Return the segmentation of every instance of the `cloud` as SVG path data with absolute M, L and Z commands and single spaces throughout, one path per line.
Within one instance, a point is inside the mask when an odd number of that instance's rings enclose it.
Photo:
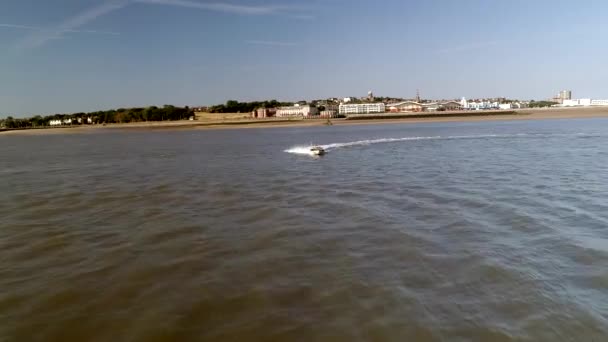
M 56 29 L 52 29 L 41 27 L 24 25 L 6 24 L 0 24 L 0 27 L 5 28 L 21 29 L 25 30 L 38 31 L 51 32 L 56 34 L 61 33 L 81 33 L 100 34 L 117 35 L 121 34 L 117 32 L 106 31 L 92 30 L 77 30 L 73 29 L 69 30 L 59 31 Z
M 304 19 L 311 19 L 312 17 L 307 15 L 287 13 L 285 12 L 299 9 L 293 6 L 273 5 L 244 5 L 222 2 L 200 2 L 192 0 L 103 0 L 99 5 L 92 7 L 77 15 L 67 19 L 56 27 L 48 28 L 34 26 L 7 24 L 0 24 L 0 27 L 29 30 L 34 31 L 17 45 L 17 50 L 25 50 L 40 47 L 53 40 L 62 38 L 67 33 L 79 33 L 100 34 L 119 35 L 120 33 L 107 31 L 87 30 L 78 29 L 100 17 L 121 9 L 135 3 L 150 5 L 161 5 L 228 13 L 244 15 L 260 15 L 283 14 L 293 18 Z M 262 41 L 251 41 L 250 44 L 282 46 L 294 46 L 290 43 L 266 42 Z
M 199 9 L 220 12 L 249 15 L 260 15 L 271 14 L 288 9 L 284 6 L 277 6 L 263 5 L 257 6 L 245 5 L 241 5 L 226 3 L 214 2 L 216 3 L 204 3 L 188 0 L 134 0 L 135 2 L 149 4 L 165 5 Z
M 68 19 L 55 28 L 39 30 L 31 34 L 16 47 L 20 50 L 30 49 L 42 46 L 51 40 L 60 38 L 65 33 L 71 32 L 88 33 L 100 33 L 103 31 L 98 31 L 76 30 L 80 27 L 98 18 L 99 17 L 120 9 L 128 5 L 129 0 L 106 0 L 100 5 L 90 8 L 83 12 L 75 16 Z M 28 26 L 23 26 L 20 28 L 31 28 Z
M 259 40 L 250 40 L 246 41 L 247 44 L 256 45 L 272 46 L 277 47 L 294 47 L 298 45 L 299 44 L 288 42 L 269 41 Z

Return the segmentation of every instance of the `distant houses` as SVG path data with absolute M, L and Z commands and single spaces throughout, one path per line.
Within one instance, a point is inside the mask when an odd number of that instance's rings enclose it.
M 414 101 L 404 101 L 402 102 L 390 104 L 388 108 L 389 112 L 395 113 L 412 112 L 427 112 L 442 111 L 455 111 L 463 109 L 460 103 L 455 101 L 437 102 L 431 102 L 421 103 Z
M 51 119 L 49 122 L 49 126 L 61 126 L 77 124 L 79 125 L 86 124 L 93 124 L 93 119 L 90 117 L 82 118 L 84 117 L 73 118 L 55 119 Z
M 462 97 L 461 104 L 464 110 L 509 110 L 525 108 L 529 105 L 523 102 L 512 101 L 508 101 L 504 99 L 494 100 L 477 100 L 469 101 Z
M 308 103 L 301 101 L 291 106 L 285 106 L 273 108 L 262 107 L 251 111 L 251 118 L 284 118 L 291 117 L 314 118 L 324 118 L 345 117 L 349 115 L 366 114 L 399 113 L 442 112 L 449 112 L 471 110 L 512 110 L 527 107 L 527 103 L 508 100 L 504 98 L 480 99 L 468 101 L 463 97 L 461 101 L 455 100 L 427 101 L 421 100 L 419 92 L 414 100 L 406 100 L 395 98 L 376 98 L 370 90 L 367 97 L 357 98 L 353 97 L 318 100 Z

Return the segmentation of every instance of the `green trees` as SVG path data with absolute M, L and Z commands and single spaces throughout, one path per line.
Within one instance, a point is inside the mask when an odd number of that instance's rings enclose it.
M 126 108 L 121 108 L 114 110 L 91 113 L 87 114 L 92 117 L 95 123 L 119 123 L 136 122 L 155 121 L 178 120 L 188 119 L 189 117 L 194 115 L 193 111 L 188 107 L 177 107 L 170 105 L 166 105 L 161 108 L 155 106 L 145 107 Z
M 70 120 L 76 124 L 88 124 L 90 119 L 92 123 L 121 123 L 151 121 L 178 120 L 182 120 L 187 119 L 194 114 L 193 110 L 188 107 L 177 107 L 170 105 L 166 105 L 161 108 L 154 106 L 143 108 L 121 108 L 114 110 L 100 111 L 87 113 L 59 114 L 55 114 L 43 117 L 39 115 L 30 118 L 20 119 L 16 119 L 10 116 L 4 120 L 0 120 L 0 127 L 4 127 L 8 129 L 41 127 L 48 126 L 51 120 Z
M 209 108 L 209 113 L 247 113 L 252 111 L 258 108 L 272 108 L 284 106 L 289 106 L 293 103 L 280 102 L 276 100 L 265 101 L 243 102 L 239 102 L 235 100 L 229 100 L 224 104 L 213 106 Z
M 532 101 L 529 103 L 529 107 L 532 108 L 550 107 L 559 103 L 555 102 L 549 101 Z
M 39 115 L 33 116 L 35 117 L 30 118 L 30 122 L 33 127 L 43 126 L 46 125 L 46 121 Z
M 30 120 L 31 119 L 16 119 L 11 116 L 9 116 L 4 120 L 3 121 L 3 126 L 8 129 L 25 128 L 33 126 Z

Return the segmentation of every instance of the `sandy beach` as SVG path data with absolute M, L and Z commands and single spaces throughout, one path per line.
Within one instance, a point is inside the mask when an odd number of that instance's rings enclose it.
M 240 120 L 205 120 L 158 122 L 146 122 L 82 126 L 77 126 L 66 128 L 56 128 L 13 130 L 0 132 L 0 136 L 15 135 L 39 135 L 62 134 L 79 134 L 93 132 L 100 130 L 158 130 L 195 129 L 226 129 L 292 127 L 323 126 L 327 125 L 327 120 L 321 119 L 304 120 L 300 119 L 284 120 L 258 120 L 242 119 Z M 490 121 L 533 120 L 561 119 L 596 118 L 608 117 L 608 107 L 578 107 L 574 108 L 523 109 L 510 114 L 475 116 L 466 116 L 471 112 L 464 112 L 462 117 L 457 116 L 441 117 L 439 113 L 437 117 L 365 119 L 361 120 L 331 119 L 332 125 L 366 125 L 397 124 L 439 122 L 467 122 Z

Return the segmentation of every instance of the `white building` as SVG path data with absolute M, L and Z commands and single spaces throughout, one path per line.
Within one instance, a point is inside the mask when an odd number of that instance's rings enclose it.
M 308 105 L 300 105 L 296 104 L 296 105 L 288 107 L 281 107 L 277 109 L 276 113 L 276 117 L 297 117 L 299 116 L 304 117 L 315 116 L 319 114 L 318 110 L 316 107 Z
M 592 100 L 590 99 L 574 99 L 570 100 L 564 100 L 562 104 L 562 106 L 570 107 L 575 106 L 591 106 L 592 104 Z
M 461 101 L 461 105 L 463 109 L 467 109 L 469 108 L 468 103 L 468 102 L 465 97 L 462 97 Z
M 54 120 L 50 120 L 49 123 L 50 126 L 58 126 L 63 124 L 62 120 L 58 119 Z
M 340 104 L 339 109 L 339 113 L 344 115 L 351 114 L 362 114 L 379 113 L 383 113 L 387 110 L 384 103 L 364 103 L 362 104 Z
M 478 101 L 471 101 L 473 102 L 468 102 L 468 107 L 465 108 L 475 110 L 481 110 L 498 109 L 500 104 L 497 102 L 482 101 L 476 102 Z
M 592 100 L 591 103 L 592 106 L 608 106 L 608 100 Z
M 501 109 L 499 102 L 492 102 L 483 100 L 477 101 L 467 101 L 465 97 L 462 97 L 460 104 L 462 108 L 462 109 L 475 110 Z

